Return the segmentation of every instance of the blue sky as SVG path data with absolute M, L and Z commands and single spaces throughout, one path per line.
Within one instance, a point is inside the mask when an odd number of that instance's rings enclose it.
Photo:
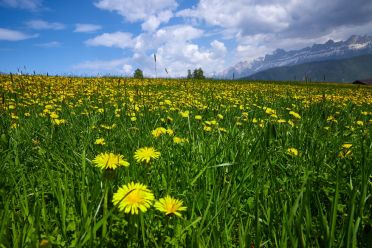
M 141 68 L 146 76 L 155 76 L 153 54 L 157 55 L 158 76 L 169 76 L 173 77 L 186 76 L 187 70 L 202 67 L 207 75 L 213 75 L 241 61 L 250 61 L 271 52 L 277 48 L 282 48 L 288 50 L 300 48 L 316 43 L 322 43 L 330 39 L 339 40 L 346 39 L 353 34 L 372 34 L 372 0 L 334 0 L 330 1 L 304 0 L 147 0 L 67 0 L 60 1 L 34 0 L 0 0 L 0 72 L 14 72 L 18 71 L 70 75 L 96 75 L 100 74 L 131 75 L 136 68 Z M 164 71 L 166 67 L 169 74 Z

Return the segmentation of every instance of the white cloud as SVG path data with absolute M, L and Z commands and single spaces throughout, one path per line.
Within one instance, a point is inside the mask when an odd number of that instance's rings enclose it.
M 55 41 L 50 41 L 52 42 L 40 43 L 34 45 L 36 46 L 46 48 L 54 48 L 59 47 L 63 44 L 61 42 Z
M 24 40 L 37 37 L 38 35 L 39 34 L 29 35 L 19 31 L 9 29 L 1 28 L 0 29 L 0 40 L 13 41 L 17 41 Z
M 237 34 L 242 33 L 249 33 L 254 34 L 264 32 L 276 32 L 285 29 L 289 24 L 289 20 L 285 6 L 281 4 L 268 4 L 265 1 L 260 4 L 253 1 L 239 0 L 229 1 L 231 0 L 200 0 L 196 8 L 182 10 L 176 14 L 178 16 L 198 19 L 204 21 L 209 24 L 223 28 L 227 31 Z
M 342 0 L 325 1 L 309 0 L 303 1 L 297 0 L 201 0 L 194 7 L 178 11 L 174 16 L 183 17 L 187 21 L 197 26 L 206 24 L 210 27 L 217 29 L 224 39 L 233 40 L 237 44 L 234 50 L 230 52 L 230 56 L 227 63 L 232 64 L 242 61 L 251 61 L 273 51 L 278 48 L 289 50 L 299 49 L 317 43 L 322 43 L 330 39 L 346 39 L 353 34 L 371 34 L 372 22 L 372 0 L 360 0 L 356 1 Z
M 130 34 L 120 32 L 103 34 L 87 41 L 87 45 L 98 45 L 110 47 L 131 48 L 133 53 L 132 55 L 124 58 L 108 61 L 86 61 L 74 67 L 80 70 L 104 70 L 113 73 L 122 73 L 131 75 L 130 71 L 138 67 L 144 71 L 145 76 L 155 76 L 153 54 L 156 53 L 157 59 L 158 76 L 167 77 L 167 76 L 176 77 L 182 77 L 187 75 L 187 69 L 203 68 L 206 74 L 210 75 L 223 69 L 225 65 L 224 61 L 227 51 L 223 42 L 215 40 L 210 43 L 207 47 L 203 47 L 193 42 L 202 37 L 204 33 L 203 30 L 187 25 L 175 25 L 163 28 L 151 33 L 145 33 L 133 38 Z M 165 67 L 169 73 L 168 75 L 165 71 Z
M 159 26 L 162 23 L 167 23 L 173 15 L 173 14 L 171 11 L 167 10 L 168 11 L 163 11 L 159 13 L 159 14 L 155 16 L 156 15 L 149 16 L 141 26 L 143 30 L 151 32 L 155 31 Z
M 193 69 L 201 67 L 204 71 L 206 75 L 213 75 L 214 73 L 224 69 L 225 65 L 225 54 L 218 51 L 213 47 L 201 47 L 197 44 L 189 42 L 170 42 L 165 44 L 157 50 L 157 58 L 159 62 L 159 68 L 167 68 L 171 77 L 181 77 L 186 76 L 188 69 L 194 70 Z M 164 72 L 162 76 L 166 76 Z
M 172 25 L 174 26 L 170 26 L 157 30 L 155 34 L 154 32 L 154 37 L 157 41 L 162 42 L 173 42 L 190 41 L 202 37 L 204 33 L 204 31 L 202 30 L 189 25 Z
M 0 0 L 0 6 L 4 6 L 14 8 L 26 9 L 31 10 L 36 10 L 40 8 L 41 8 L 42 4 L 41 0 Z
M 47 29 L 54 30 L 60 30 L 65 29 L 65 25 L 61 23 L 57 22 L 49 22 L 42 20 L 32 20 L 27 22 L 26 21 L 26 25 L 30 28 L 38 30 L 49 30 Z
M 122 67 L 122 72 L 126 75 L 131 75 L 133 72 L 133 68 L 132 66 L 128 64 L 124 64 Z
M 131 48 L 135 45 L 135 41 L 132 39 L 132 35 L 131 33 L 121 32 L 117 32 L 113 33 L 105 33 L 101 35 L 95 37 L 86 41 L 85 44 L 91 46 L 98 46 L 113 47 L 125 49 L 126 48 Z
M 211 46 L 214 50 L 216 53 L 217 54 L 221 55 L 225 55 L 227 51 L 226 47 L 225 47 L 224 43 L 217 40 L 215 40 L 211 42 Z
M 249 36 L 260 34 L 276 34 L 283 38 L 292 37 L 298 37 L 311 38 L 324 36 L 335 30 L 349 26 L 357 27 L 366 23 L 372 21 L 372 1 L 368 0 L 348 1 L 350 0 L 336 0 L 328 1 L 308 0 L 304 1 L 296 0 L 265 0 L 261 1 L 257 0 L 200 0 L 195 7 L 179 11 L 176 15 L 182 17 L 189 18 L 203 22 L 221 28 L 226 36 L 230 38 Z
M 146 20 L 148 16 L 153 16 L 162 11 L 167 10 L 174 10 L 177 6 L 177 2 L 174 0 L 124 0 L 126 1 L 118 0 L 100 0 L 94 4 L 95 6 L 101 9 L 117 12 L 121 15 L 127 20 L 131 22 Z
M 97 31 L 103 28 L 101 27 L 103 26 L 92 24 L 84 24 L 78 23 L 75 25 L 75 29 L 74 32 L 89 33 Z
M 124 17 L 124 19 L 130 22 L 135 22 L 142 21 L 142 29 L 146 31 L 153 31 L 157 29 L 161 23 L 167 23 L 173 15 L 172 11 L 176 9 L 178 5 L 175 0 L 124 0 L 126 1 L 118 0 L 100 0 L 94 4 L 95 6 L 101 9 L 117 12 L 119 14 Z

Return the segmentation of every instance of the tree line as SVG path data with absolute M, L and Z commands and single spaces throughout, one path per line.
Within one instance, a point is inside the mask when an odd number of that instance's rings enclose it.
M 199 69 L 195 69 L 193 70 L 195 71 L 191 72 L 190 68 L 187 73 L 187 78 L 190 79 L 205 79 L 204 73 L 202 69 L 203 68 L 197 68 Z M 143 72 L 141 69 L 137 68 L 134 73 L 133 77 L 139 79 L 144 79 Z

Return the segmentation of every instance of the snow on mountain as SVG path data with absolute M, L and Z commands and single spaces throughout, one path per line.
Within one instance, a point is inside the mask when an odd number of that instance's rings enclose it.
M 348 58 L 366 54 L 372 54 L 372 36 L 361 36 L 353 35 L 348 40 L 336 42 L 332 40 L 330 40 L 323 44 L 315 44 L 310 47 L 308 47 L 298 50 L 287 51 L 280 49 L 275 50 L 272 54 L 268 54 L 251 62 L 243 61 L 225 70 L 217 75 L 220 78 L 224 78 L 228 79 L 246 77 L 263 70 L 276 67 L 301 64 L 309 62 Z

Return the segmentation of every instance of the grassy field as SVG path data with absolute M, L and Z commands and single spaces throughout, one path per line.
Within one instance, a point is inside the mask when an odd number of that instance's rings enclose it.
M 372 88 L 351 85 L 271 83 L 220 81 L 207 80 L 203 81 L 155 79 L 79 78 L 31 76 L 0 76 L 0 247 L 372 247 Z M 144 147 L 153 148 L 147 151 L 139 150 Z

